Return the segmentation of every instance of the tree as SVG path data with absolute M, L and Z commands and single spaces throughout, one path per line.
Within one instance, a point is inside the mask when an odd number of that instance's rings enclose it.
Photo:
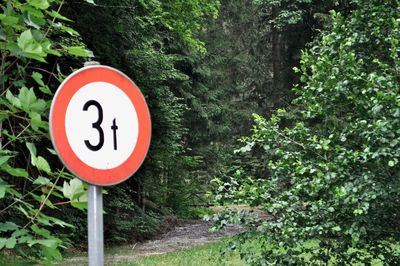
M 219 198 L 244 202 L 263 209 L 273 220 L 267 221 L 247 216 L 228 216 L 231 220 L 242 219 L 251 230 L 241 236 L 244 241 L 257 239 L 262 248 L 259 254 L 245 254 L 252 264 L 261 265 L 270 263 L 291 265 L 306 264 L 316 265 L 325 264 L 383 263 L 389 265 L 399 264 L 400 258 L 393 245 L 399 241 L 398 205 L 399 201 L 399 129 L 400 124 L 399 71 L 399 1 L 353 0 L 355 10 L 348 16 L 332 12 L 333 24 L 303 55 L 300 71 L 302 83 L 294 89 L 297 97 L 289 111 L 277 110 L 269 120 L 256 115 L 252 136 L 243 139 L 247 146 L 242 151 L 261 149 L 265 152 L 260 162 L 268 167 L 268 176 L 248 176 L 244 170 L 238 170 L 231 184 L 221 184 Z
M 120 207 L 119 212 L 126 212 L 140 219 L 147 214 L 152 215 L 156 212 L 161 213 L 168 209 L 175 212 L 185 211 L 192 200 L 191 193 L 198 183 L 195 176 L 189 174 L 196 159 L 186 155 L 186 147 L 184 142 L 187 131 L 182 118 L 187 107 L 180 92 L 191 77 L 180 68 L 180 64 L 186 56 L 203 54 L 205 50 L 202 41 L 194 35 L 203 28 L 207 19 L 212 19 L 217 15 L 219 2 L 214 0 L 166 1 L 107 0 L 92 6 L 78 2 L 69 3 L 66 13 L 76 21 L 76 26 L 88 47 L 94 51 L 97 60 L 104 64 L 116 67 L 131 77 L 142 91 L 148 103 L 152 117 L 153 130 L 151 147 L 146 160 L 140 170 L 128 181 L 122 184 L 124 192 L 119 189 L 110 189 L 113 199 L 106 208 Z M 110 221 L 105 218 L 106 228 L 118 228 L 118 220 Z M 131 220 L 132 227 L 124 226 L 125 233 L 119 234 L 128 237 L 130 228 L 135 227 L 135 220 Z M 139 208 L 131 204 L 126 205 L 126 195 L 130 195 L 131 199 Z
M 234 149 L 240 136 L 249 134 L 253 112 L 269 115 L 277 108 L 287 106 L 294 94 L 289 90 L 299 79 L 299 75 L 293 72 L 292 68 L 299 65 L 300 51 L 323 26 L 320 17 L 326 17 L 325 13 L 333 7 L 347 8 L 345 3 L 335 5 L 332 0 L 316 4 L 309 1 L 227 1 L 221 1 L 221 8 L 219 18 L 212 21 L 200 35 L 206 44 L 207 54 L 199 58 L 188 55 L 180 66 L 190 78 L 181 90 L 180 94 L 189 107 L 184 116 L 185 125 L 189 129 L 187 144 L 190 148 L 190 154 L 200 156 L 204 162 L 199 165 L 197 174 L 207 181 L 226 172 L 235 161 L 230 151 Z

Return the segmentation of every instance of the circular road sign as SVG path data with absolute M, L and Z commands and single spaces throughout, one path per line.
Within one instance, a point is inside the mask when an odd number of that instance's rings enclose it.
M 53 144 L 61 160 L 70 171 L 83 180 L 94 185 L 104 186 L 117 184 L 127 179 L 138 170 L 144 159 L 149 148 L 151 136 L 151 117 L 145 99 L 133 81 L 123 73 L 113 68 L 100 65 L 96 65 L 81 68 L 67 77 L 59 87 L 54 97 L 50 112 L 50 133 Z

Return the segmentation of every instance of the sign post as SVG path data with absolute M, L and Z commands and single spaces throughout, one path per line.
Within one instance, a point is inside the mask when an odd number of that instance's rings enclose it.
M 103 201 L 101 187 L 117 184 L 126 180 L 137 171 L 146 156 L 150 144 L 151 134 L 151 117 L 145 99 L 134 82 L 121 72 L 113 68 L 100 65 L 96 62 L 87 62 L 85 66 L 68 76 L 59 87 L 52 102 L 50 113 L 50 133 L 54 148 L 64 165 L 74 174 L 82 180 L 89 183 L 88 194 L 88 249 L 90 266 L 104 266 L 103 215 Z
M 104 251 L 103 228 L 103 201 L 101 187 L 93 185 L 89 185 L 88 192 L 88 250 L 89 266 L 93 266 L 104 265 Z

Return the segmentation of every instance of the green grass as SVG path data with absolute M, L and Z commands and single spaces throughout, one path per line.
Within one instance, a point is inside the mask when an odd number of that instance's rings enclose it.
M 117 265 L 120 266 L 221 266 L 225 265 L 230 266 L 241 266 L 248 265 L 241 259 L 236 251 L 225 256 L 221 256 L 221 252 L 226 246 L 226 242 L 229 238 L 226 239 L 217 243 L 201 246 L 193 247 L 186 250 L 160 255 L 146 257 L 127 263 Z M 256 239 L 247 243 L 242 247 L 244 252 L 251 253 L 253 254 L 254 258 L 260 255 L 261 249 L 260 242 Z M 382 266 L 385 264 L 380 259 L 372 258 L 369 253 L 364 253 L 365 258 L 370 258 L 371 265 L 376 266 Z M 311 240 L 305 243 L 305 246 L 311 248 L 319 244 L 317 240 Z M 278 252 L 284 252 L 284 248 L 266 245 L 264 248 L 276 250 Z M 312 254 L 306 253 L 305 252 L 302 257 L 308 262 Z M 327 265 L 337 265 L 336 260 L 333 256 Z M 360 266 L 365 264 L 359 263 L 355 263 L 354 266 Z
M 224 242 L 217 243 L 201 246 L 194 247 L 181 251 L 160 255 L 144 257 L 135 261 L 117 265 L 120 266 L 179 266 L 220 266 L 224 265 L 235 266 L 242 266 L 247 265 L 240 258 L 238 254 L 233 253 L 225 256 L 221 256 L 221 248 L 224 248 L 225 246 Z
M 29 262 L 15 255 L 9 255 L 7 256 L 3 254 L 0 254 L 0 265 L 3 266 L 31 266 L 36 264 L 33 262 Z

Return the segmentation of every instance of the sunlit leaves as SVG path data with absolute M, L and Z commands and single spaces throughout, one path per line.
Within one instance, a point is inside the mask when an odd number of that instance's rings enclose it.
M 47 173 L 48 174 L 52 173 L 51 172 L 50 166 L 46 159 L 45 159 L 41 156 L 37 156 L 36 153 L 36 148 L 34 144 L 32 143 L 27 142 L 26 145 L 28 149 L 30 152 L 31 160 L 31 164 L 36 167 L 39 171 L 43 171 Z
M 46 55 L 40 42 L 35 38 L 34 37 L 31 30 L 26 30 L 20 35 L 17 41 L 18 46 L 22 51 L 24 56 L 31 58 L 36 59 L 40 61 L 45 62 L 44 58 Z
M 39 88 L 43 93 L 51 95 L 52 93 L 47 85 L 45 85 L 42 79 L 44 79 L 43 78 L 42 74 L 39 73 L 34 71 L 31 76 L 40 87 Z
M 81 46 L 72 46 L 70 47 L 66 47 L 67 52 L 71 55 L 81 57 L 85 57 L 85 58 L 89 57 L 93 57 L 93 53 L 90 51 Z
M 37 132 L 40 128 L 47 129 L 47 122 L 42 121 L 41 115 L 48 107 L 46 103 L 43 99 L 38 99 L 35 93 L 31 87 L 30 89 L 23 87 L 19 90 L 18 97 L 14 96 L 9 90 L 6 93 L 6 98 L 15 108 L 21 109 L 29 115 L 31 123 L 31 127 Z M 43 90 L 46 90 L 46 87 L 43 87 Z
M 32 6 L 36 8 L 44 10 L 48 8 L 50 5 L 48 1 L 46 0 L 28 0 L 28 3 Z
M 12 176 L 17 177 L 27 177 L 29 176 L 28 172 L 24 169 L 23 168 L 13 167 L 6 163 L 2 165 L 1 164 L 0 168 L 3 172 L 4 171 Z
M 87 193 L 85 189 L 84 190 L 83 182 L 76 178 L 72 179 L 69 183 L 65 181 L 63 185 L 63 189 L 62 191 L 65 197 L 71 200 L 71 205 L 77 208 L 82 209 L 86 208 L 87 204 Z

